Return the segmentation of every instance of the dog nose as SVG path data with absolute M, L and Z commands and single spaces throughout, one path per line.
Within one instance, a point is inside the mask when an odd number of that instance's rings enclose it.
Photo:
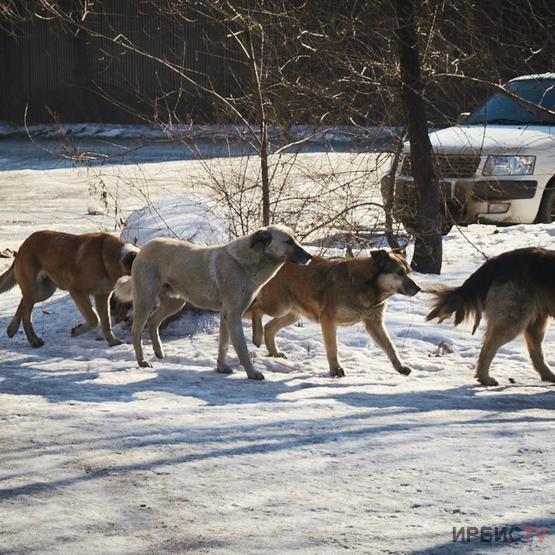
M 304 263 L 308 263 L 312 258 L 312 255 L 306 251 L 304 250 L 302 251 L 303 257 L 303 261 Z
M 420 292 L 421 290 L 420 286 L 415 282 L 409 278 L 407 277 L 403 285 L 403 293 L 408 296 L 413 296 Z

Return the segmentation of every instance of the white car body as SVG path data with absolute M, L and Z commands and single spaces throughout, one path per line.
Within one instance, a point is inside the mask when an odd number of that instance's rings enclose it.
M 440 183 L 455 222 L 464 224 L 477 222 L 486 223 L 535 223 L 546 187 L 555 186 L 555 124 L 538 125 L 481 123 L 477 125 L 461 125 L 447 128 L 430 133 L 430 139 L 438 165 L 444 165 L 440 170 Z M 495 176 L 483 174 L 485 163 L 489 155 L 522 156 L 535 156 L 533 173 L 526 175 L 509 175 Z M 413 180 L 406 165 L 410 155 L 409 146 L 406 142 L 403 151 L 404 158 L 399 166 L 401 170 L 396 177 L 396 191 L 412 184 Z M 555 73 L 520 77 L 508 83 L 529 79 L 555 79 Z M 468 166 L 465 171 L 452 171 L 458 162 L 473 159 L 474 166 Z

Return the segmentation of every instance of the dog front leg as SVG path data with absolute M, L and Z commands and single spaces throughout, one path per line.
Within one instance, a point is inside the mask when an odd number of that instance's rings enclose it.
M 231 341 L 241 364 L 245 369 L 249 379 L 261 380 L 265 378 L 261 372 L 256 371 L 251 361 L 247 347 L 242 324 L 241 311 L 223 312 L 220 318 L 225 319 L 225 323 L 228 329 Z
M 332 317 L 323 314 L 321 317 L 321 328 L 331 377 L 345 377 L 345 371 L 341 366 L 338 359 L 336 334 L 337 328 L 335 321 Z
M 409 375 L 411 372 L 411 368 L 403 364 L 403 363 L 399 358 L 396 350 L 384 326 L 382 319 L 367 319 L 365 322 L 365 326 L 368 333 L 376 343 L 388 357 L 396 370 L 403 375 Z
M 122 345 L 124 342 L 114 336 L 111 326 L 111 318 L 109 304 L 111 293 L 105 294 L 95 294 L 95 305 L 99 316 L 103 334 L 110 346 Z

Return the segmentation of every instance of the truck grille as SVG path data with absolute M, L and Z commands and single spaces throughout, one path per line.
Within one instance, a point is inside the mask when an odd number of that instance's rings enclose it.
M 480 161 L 480 157 L 476 155 L 457 155 L 435 154 L 435 162 L 440 178 L 455 178 L 474 177 Z M 410 155 L 404 157 L 400 173 L 404 176 L 411 176 L 412 174 Z

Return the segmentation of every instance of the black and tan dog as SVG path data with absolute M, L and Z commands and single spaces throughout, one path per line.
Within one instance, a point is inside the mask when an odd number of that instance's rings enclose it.
M 454 314 L 455 326 L 469 318 L 474 318 L 473 333 L 477 330 L 483 312 L 487 319 L 487 327 L 477 365 L 476 376 L 482 385 L 498 385 L 497 381 L 489 375 L 489 368 L 498 348 L 523 333 L 533 365 L 543 381 L 555 382 L 555 375 L 544 361 L 542 343 L 550 317 L 555 316 L 555 251 L 539 248 L 523 248 L 504 253 L 487 261 L 458 288 L 437 288 L 435 292 L 436 298 L 434 309 L 426 316 L 428 320 L 437 319 L 441 322 Z
M 412 370 L 400 360 L 384 325 L 384 313 L 387 299 L 395 293 L 412 296 L 421 289 L 409 276 L 410 269 L 403 252 L 379 250 L 371 253 L 371 257 L 360 257 L 349 259 L 326 259 L 315 256 L 307 266 L 285 265 L 261 291 L 247 313 L 253 318 L 253 340 L 257 347 L 261 345 L 263 337 L 270 356 L 285 357 L 283 353 L 278 352 L 275 342 L 276 333 L 282 328 L 295 322 L 303 316 L 321 324 L 322 332 L 331 376 L 342 377 L 345 373 L 339 362 L 337 351 L 336 330 L 338 326 L 349 326 L 359 322 L 364 322 L 366 329 L 375 342 L 386 354 L 399 374 L 408 375 Z M 275 317 L 262 328 L 262 317 L 265 313 Z
M 136 247 L 124 243 L 110 234 L 98 232 L 78 235 L 45 230 L 33 233 L 22 244 L 11 267 L 0 278 L 0 294 L 19 284 L 22 294 L 22 299 L 7 330 L 8 336 L 13 337 L 19 328 L 22 320 L 27 339 L 32 347 L 41 347 L 45 342 L 35 334 L 31 321 L 32 310 L 35 303 L 48 299 L 58 288 L 68 291 L 86 321 L 74 327 L 70 332 L 75 336 L 96 327 L 100 321 L 104 336 L 111 346 L 123 343 L 112 334 L 109 301 L 116 281 L 121 277 L 130 274 L 132 263 L 138 252 Z M 89 295 L 94 295 L 97 312 L 92 308 Z

